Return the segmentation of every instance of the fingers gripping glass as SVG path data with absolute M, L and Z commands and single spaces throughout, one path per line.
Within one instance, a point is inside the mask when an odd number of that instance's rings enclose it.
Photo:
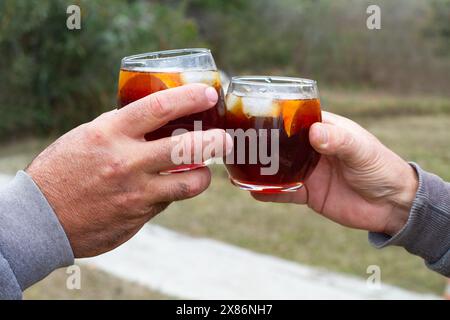
M 219 74 L 210 50 L 201 48 L 181 49 L 146 53 L 123 58 L 119 75 L 118 98 L 119 108 L 155 92 L 191 83 L 203 83 L 214 87 L 218 92 L 219 100 L 216 106 L 206 111 L 186 116 L 172 121 L 155 131 L 145 135 L 146 140 L 154 140 L 171 136 L 174 130 L 179 129 L 194 130 L 194 121 L 201 121 L 203 130 L 214 128 L 223 128 L 224 111 L 223 92 Z M 202 164 L 187 164 L 173 168 L 170 172 L 188 171 L 205 165 Z

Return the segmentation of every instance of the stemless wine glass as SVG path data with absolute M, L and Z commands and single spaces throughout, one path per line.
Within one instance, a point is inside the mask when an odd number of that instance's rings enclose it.
M 232 136 L 234 141 L 233 152 L 224 159 L 231 182 L 242 189 L 253 191 L 271 193 L 294 191 L 300 188 L 306 179 L 318 163 L 320 156 L 311 146 L 309 140 L 309 129 L 312 124 L 321 121 L 321 112 L 317 86 L 315 81 L 306 79 L 285 77 L 255 76 L 232 77 L 225 100 L 226 108 L 225 127 Z
M 215 107 L 202 112 L 186 116 L 172 121 L 157 130 L 145 135 L 146 140 L 153 140 L 171 136 L 174 130 L 179 129 L 194 130 L 194 121 L 201 121 L 202 129 L 223 128 L 223 124 L 225 109 L 220 76 L 210 50 L 203 48 L 191 48 L 189 49 L 179 49 L 147 53 L 126 57 L 122 59 L 119 78 L 118 95 L 119 108 L 155 92 L 191 83 L 203 83 L 214 87 L 218 91 L 219 99 Z M 183 164 L 167 172 L 177 172 L 191 170 L 205 165 L 203 164 Z

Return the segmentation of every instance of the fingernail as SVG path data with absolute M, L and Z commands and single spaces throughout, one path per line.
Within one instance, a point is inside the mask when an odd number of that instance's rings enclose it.
M 213 104 L 217 103 L 218 99 L 218 95 L 216 90 L 212 87 L 208 87 L 205 91 L 205 94 L 210 103 Z
M 322 126 L 319 126 L 320 138 L 320 148 L 326 148 L 328 143 L 328 133 L 326 129 Z

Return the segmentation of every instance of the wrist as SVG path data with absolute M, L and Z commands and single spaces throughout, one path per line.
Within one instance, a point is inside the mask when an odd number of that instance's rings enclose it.
M 410 211 L 415 198 L 419 183 L 417 174 L 414 168 L 405 162 L 404 170 L 402 172 L 398 177 L 397 183 L 398 185 L 396 189 L 398 190 L 394 195 L 390 197 L 389 201 L 392 206 L 392 209 L 388 217 L 384 233 L 392 236 L 398 233 L 402 229 L 409 219 Z

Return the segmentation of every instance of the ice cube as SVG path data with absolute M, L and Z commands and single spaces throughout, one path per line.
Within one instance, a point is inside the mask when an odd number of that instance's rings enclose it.
M 220 82 L 220 77 L 218 72 L 214 71 L 189 71 L 181 73 L 181 79 L 183 83 L 183 84 L 196 83 L 203 83 L 212 86 L 216 86 L 221 83 Z
M 280 113 L 280 109 L 279 105 L 275 101 L 268 97 L 242 97 L 243 109 L 243 113 L 248 117 L 278 117 Z
M 237 96 L 233 94 L 228 94 L 226 97 L 226 102 L 225 100 L 226 107 L 229 112 L 237 114 L 240 110 L 242 107 L 242 102 L 241 97 Z

